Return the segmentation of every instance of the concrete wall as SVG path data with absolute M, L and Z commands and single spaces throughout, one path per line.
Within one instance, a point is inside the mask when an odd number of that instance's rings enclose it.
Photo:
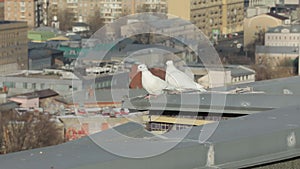
M 69 93 L 76 88 L 76 90 L 81 90 L 83 85 L 81 80 L 73 80 L 71 79 L 69 80 L 53 78 L 42 78 L 22 77 L 0 77 L 0 81 L 1 85 L 0 86 L 4 86 L 5 83 L 10 82 L 11 82 L 12 86 L 11 85 L 8 89 L 13 91 L 18 90 L 22 91 L 23 89 L 33 89 L 31 90 L 40 89 L 51 89 L 63 95 Z M 27 83 L 27 87 L 24 83 Z
M 246 15 L 248 17 L 253 17 L 257 15 L 265 14 L 269 12 L 269 8 L 266 6 L 258 6 L 256 7 L 251 7 L 247 8 Z
M 20 107 L 27 108 L 32 108 L 30 107 L 37 108 L 39 107 L 39 98 L 25 98 L 17 97 L 13 97 L 8 100 L 16 102 L 19 103 L 21 103 Z
M 288 60 L 292 60 L 296 59 L 299 55 L 296 53 L 292 54 L 282 53 L 255 53 L 255 60 L 256 64 L 264 63 L 268 63 L 273 66 L 279 65 L 278 64 L 286 59 Z
M 172 15 L 174 15 L 181 18 L 186 20 L 190 20 L 191 18 L 191 4 L 190 0 L 168 0 L 168 13 Z
M 9 64 L 4 64 L 0 66 L 0 74 L 11 72 L 13 72 L 17 70 L 18 70 L 18 64 L 16 63 L 13 63 Z
M 51 67 L 51 63 L 52 59 L 50 55 L 49 57 L 37 59 L 29 59 L 29 69 L 32 70 L 41 70 L 45 68 L 49 68 Z

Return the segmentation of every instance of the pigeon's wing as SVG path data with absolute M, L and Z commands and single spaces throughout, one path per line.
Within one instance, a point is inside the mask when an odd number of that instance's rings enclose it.
M 175 68 L 171 67 L 172 68 L 167 68 L 166 77 L 166 81 L 172 85 L 176 86 L 177 88 L 186 89 L 191 89 L 195 90 L 206 91 L 201 85 L 195 82 L 187 75 L 183 72 Z
M 163 93 L 163 89 L 165 89 L 169 88 L 169 84 L 165 81 L 161 79 L 160 78 L 155 76 L 149 72 L 143 72 L 142 75 L 142 84 L 144 89 L 150 94 L 158 95 Z

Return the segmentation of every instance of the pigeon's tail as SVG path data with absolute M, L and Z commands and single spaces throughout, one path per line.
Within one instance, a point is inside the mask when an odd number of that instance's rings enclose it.
M 206 92 L 208 90 L 205 90 L 203 86 L 197 83 L 196 82 L 196 86 L 198 90 L 202 92 Z

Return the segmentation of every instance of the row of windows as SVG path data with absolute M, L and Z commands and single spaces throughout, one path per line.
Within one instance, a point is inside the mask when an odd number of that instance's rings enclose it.
M 205 4 L 209 2 L 213 3 L 216 2 L 221 1 L 219 0 L 201 0 L 197 2 L 193 2 L 193 5 L 197 5 L 198 3 L 198 5 L 203 4 Z
M 298 36 L 288 36 L 280 35 L 278 36 L 266 35 L 266 38 L 269 40 L 299 40 L 300 38 L 299 34 Z
M 232 82 L 237 82 L 247 80 L 250 78 L 247 74 L 246 76 L 240 76 L 232 79 Z
M 289 46 L 298 47 L 300 44 L 300 42 L 284 42 L 278 43 L 268 42 L 267 41 L 266 46 Z M 298 52 L 294 50 L 293 52 Z
M 1 34 L 0 34 L 2 39 L 5 38 L 5 39 L 8 38 L 6 39 L 18 38 L 20 34 L 21 35 L 22 35 L 26 37 L 28 35 L 24 32 L 20 33 L 21 32 L 16 32 L 8 33 L 10 32 L 6 32 Z
M 150 130 L 153 131 L 165 131 L 169 130 L 172 126 L 172 124 L 160 123 L 151 123 Z
M 95 85 L 95 89 L 98 89 L 111 87 L 111 81 L 103 81 L 105 82 L 96 83 Z
M 3 82 L 3 86 L 5 86 L 9 88 L 16 88 L 31 89 L 45 89 L 50 87 L 45 85 L 47 84 L 43 83 L 28 83 L 24 82 L 20 84 L 21 83 L 11 82 Z M 72 87 L 75 92 L 77 89 L 75 86 L 74 89 L 71 85 L 67 85 L 64 87 L 70 88 L 68 89 L 72 89 Z M 52 84 L 51 86 L 53 87 Z
M 292 60 L 296 58 L 294 57 L 286 56 L 285 57 L 283 53 L 282 56 L 273 57 L 275 56 L 271 57 L 267 57 L 266 59 L 267 61 L 274 60 L 281 60 L 285 59 L 288 60 Z M 258 59 L 261 63 L 263 60 L 262 58 L 264 57 L 260 56 L 259 57 Z
M 216 14 L 215 15 L 219 14 L 220 16 L 219 17 L 221 20 L 222 16 L 222 10 L 219 10 L 215 11 L 211 11 L 210 14 L 212 15 Z M 200 14 L 195 14 L 194 13 L 193 18 L 202 17 L 206 17 L 206 14 L 208 13 L 198 13 Z

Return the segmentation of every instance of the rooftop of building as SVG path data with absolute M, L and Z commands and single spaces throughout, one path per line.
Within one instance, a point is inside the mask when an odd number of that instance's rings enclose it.
M 226 69 L 231 71 L 231 76 L 236 77 L 243 76 L 252 75 L 256 73 L 255 71 L 247 67 L 240 65 L 227 65 L 229 66 L 225 66 L 225 71 Z
M 59 54 L 63 55 L 63 51 L 58 50 L 44 47 L 42 48 L 33 48 L 29 49 L 29 55 L 28 53 L 29 59 L 40 59 L 50 57 L 52 57 L 52 55 Z
M 40 27 L 34 29 L 34 31 L 39 32 L 52 32 L 57 35 L 62 34 L 63 34 L 63 32 L 55 28 L 51 27 L 44 26 L 40 26 Z
M 88 96 L 87 97 L 88 91 L 73 92 L 72 95 L 67 96 L 63 98 L 58 99 L 63 102 L 68 104 L 81 103 L 85 103 L 106 102 L 110 103 L 114 102 L 119 103 L 123 101 L 125 97 L 133 97 L 142 96 L 146 95 L 146 91 L 142 89 L 101 89 L 93 91 L 92 95 Z
M 39 73 L 32 73 L 34 74 L 30 73 L 28 74 L 24 73 L 12 75 L 9 76 L 11 77 L 20 77 L 29 78 L 33 78 L 48 79 L 61 79 L 61 76 L 54 73 L 45 74 L 41 72 Z
M 125 100 L 124 106 L 130 109 L 135 110 L 152 110 L 160 112 L 162 111 L 187 112 L 200 112 L 204 113 L 209 112 L 217 114 L 222 113 L 239 115 L 250 114 L 256 113 L 261 111 L 273 109 L 285 106 L 294 105 L 299 105 L 298 95 L 278 95 L 266 94 L 262 91 L 251 91 L 239 94 L 233 94 L 229 91 L 218 92 L 214 91 L 210 91 L 203 93 L 190 93 L 162 95 L 156 97 L 150 100 L 144 99 L 137 97 L 130 98 Z
M 44 69 L 43 71 L 37 70 L 21 70 L 13 72 L 11 72 L 7 74 L 2 74 L 0 77 L 1 78 L 5 79 L 6 78 L 12 77 L 13 78 L 33 78 L 37 79 L 58 80 L 78 80 L 78 78 L 73 74 L 75 73 L 67 71 L 56 69 Z
M 280 54 L 284 55 L 289 54 L 298 55 L 299 53 L 298 51 L 298 47 L 288 46 L 265 46 L 257 45 L 255 51 L 255 53 L 264 54 L 264 53 L 267 54 Z
M 8 102 L 2 103 L 0 104 L 0 108 L 1 112 L 0 113 L 14 109 L 19 107 L 19 103 L 13 102 L 14 101 L 10 101 Z
M 27 22 L 19 21 L 14 21 L 4 20 L 0 20 L 0 24 L 8 24 L 21 23 L 25 23 Z
M 189 21 L 183 20 L 179 18 L 169 18 L 171 19 L 166 19 L 152 20 L 147 22 L 148 24 L 154 28 L 159 29 L 165 29 L 174 28 L 175 24 L 177 26 L 175 27 L 190 25 L 192 25 Z
M 85 27 L 89 26 L 89 25 L 83 22 L 75 22 L 75 24 L 74 22 L 72 26 L 81 27 Z
M 298 123 L 300 106 L 293 106 L 264 112 L 233 119 L 205 125 L 179 131 L 174 131 L 161 135 L 155 135 L 146 131 L 142 125 L 132 122 L 98 133 L 80 139 L 55 146 L 24 151 L 0 156 L 0 160 L 2 168 L 27 169 L 52 168 L 77 169 L 89 168 L 90 169 L 117 169 L 115 168 L 137 169 L 144 168 L 147 164 L 151 164 L 151 168 L 180 169 L 207 168 L 241 168 L 257 166 L 263 164 L 275 163 L 292 158 L 300 156 L 298 137 L 300 130 Z M 150 158 L 141 158 L 146 156 Z
M 271 16 L 278 19 L 283 20 L 290 19 L 287 17 L 283 16 L 276 13 L 267 13 L 267 15 Z
M 295 76 L 293 77 L 281 78 L 277 79 L 273 79 L 269 80 L 259 81 L 243 84 L 234 85 L 230 86 L 227 86 L 226 89 L 224 88 L 216 88 L 212 90 L 231 90 L 232 90 L 236 88 L 241 88 L 250 87 L 254 89 L 252 90 L 259 91 L 265 91 L 263 92 L 269 95 L 294 95 L 300 95 L 299 82 L 300 84 L 300 78 L 299 76 Z
M 268 29 L 267 33 L 300 33 L 300 25 L 298 24 L 294 24 L 296 25 L 289 25 L 279 26 L 271 28 Z
M 43 99 L 56 96 L 60 95 L 56 92 L 50 89 L 43 89 L 45 90 L 40 90 L 32 92 L 26 93 L 10 96 L 11 97 L 17 97 L 32 98 L 36 98 Z
M 187 66 L 191 69 L 195 68 L 199 68 L 207 70 L 214 70 L 227 71 L 231 71 L 231 76 L 236 77 L 241 76 L 245 76 L 255 74 L 255 71 L 245 66 L 239 65 L 225 65 L 221 66 L 215 65 L 216 66 L 212 65 L 194 64 L 190 64 Z

